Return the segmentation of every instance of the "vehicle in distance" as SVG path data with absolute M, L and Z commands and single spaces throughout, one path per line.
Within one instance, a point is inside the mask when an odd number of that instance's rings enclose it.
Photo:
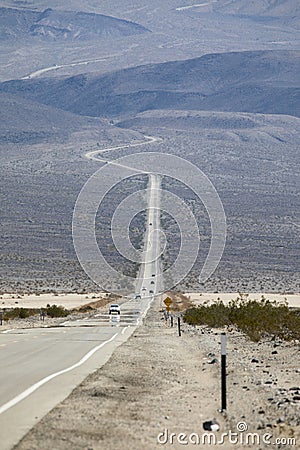
M 152 280 L 150 284 L 154 284 L 154 280 L 153 282 Z
M 149 293 L 152 294 L 154 293 L 153 290 L 149 290 Z
M 146 287 L 144 287 L 143 286 L 142 291 L 146 291 Z
M 117 304 L 111 304 L 109 307 L 109 314 L 119 314 L 120 316 L 120 306 Z
M 155 277 L 155 274 L 152 274 L 152 277 Z
M 135 299 L 141 299 L 141 295 L 140 294 L 136 294 L 135 297 Z

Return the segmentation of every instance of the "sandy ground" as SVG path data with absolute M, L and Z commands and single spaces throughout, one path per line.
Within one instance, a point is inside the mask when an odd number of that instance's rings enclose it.
M 0 308 L 24 307 L 25 308 L 38 308 L 45 307 L 49 304 L 52 305 L 54 304 L 63 306 L 67 309 L 76 308 L 93 301 L 107 297 L 107 294 L 103 293 L 75 294 L 52 294 L 28 295 L 8 294 L 4 294 L 0 296 Z
M 43 418 L 23 439 L 14 449 L 19 450 L 39 449 L 72 450 L 150 450 L 163 447 L 169 449 L 218 447 L 228 449 L 297 449 L 300 444 L 300 360 L 299 343 L 287 343 L 277 340 L 265 340 L 259 343 L 253 343 L 236 331 L 228 332 L 227 379 L 228 413 L 220 413 L 220 332 L 224 331 L 184 325 L 182 336 L 178 336 L 177 329 L 164 321 L 158 304 L 151 308 L 144 323 L 125 344 L 118 348 L 106 365 L 92 374 L 64 401 Z M 214 418 L 219 422 L 220 430 L 215 433 L 216 445 L 201 444 L 204 435 L 203 422 Z M 230 437 L 233 442 L 238 438 L 239 443 L 231 443 L 225 435 L 224 443 L 220 445 L 221 433 L 236 433 L 238 427 L 248 429 Z M 251 435 L 246 433 L 254 433 L 254 444 L 244 445 L 247 435 L 251 442 Z M 200 444 L 183 444 L 190 439 Z M 291 441 L 287 444 L 289 438 L 299 442 Z

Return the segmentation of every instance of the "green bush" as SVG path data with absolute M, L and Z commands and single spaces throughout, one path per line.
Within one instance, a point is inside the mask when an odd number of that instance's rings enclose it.
M 24 319 L 35 315 L 39 315 L 41 310 L 36 308 L 27 308 L 20 307 L 16 308 L 13 308 L 9 310 L 5 310 L 3 314 L 3 320 L 7 321 L 11 319 Z M 63 306 L 51 305 L 53 306 L 47 305 L 47 307 L 42 309 L 45 315 L 53 318 L 60 317 L 65 317 L 70 313 Z
M 227 306 L 221 300 L 211 305 L 202 305 L 187 309 L 184 315 L 184 321 L 189 324 L 194 325 L 206 325 L 213 328 L 218 327 L 230 326 L 235 326 L 249 336 L 252 341 L 258 341 L 264 336 L 278 337 L 287 340 L 300 339 L 300 310 L 290 310 L 287 305 L 269 301 L 263 298 L 261 301 L 251 300 L 245 300 L 241 297 L 236 300 L 232 300 Z
M 19 308 L 12 308 L 14 309 L 4 311 L 3 316 L 3 320 L 18 319 L 24 319 L 32 316 L 37 314 L 39 311 L 38 309 L 30 308 L 22 308 L 17 307 Z
M 54 304 L 55 305 L 49 306 L 47 306 L 47 308 L 43 310 L 47 316 L 52 317 L 50 318 L 64 317 L 68 316 L 69 312 L 70 311 L 66 310 L 63 306 L 58 306 Z

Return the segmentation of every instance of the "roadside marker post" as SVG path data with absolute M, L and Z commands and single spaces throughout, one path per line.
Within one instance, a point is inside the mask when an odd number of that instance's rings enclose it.
M 178 317 L 178 335 L 181 336 L 181 328 L 180 317 Z
M 170 316 L 170 322 L 172 328 L 173 326 L 173 315 Z
M 222 333 L 221 336 L 221 411 L 226 411 L 227 407 L 227 401 L 226 396 L 227 398 L 226 391 L 226 342 L 227 338 L 226 337 L 226 333 Z
M 0 325 L 2 326 L 3 317 L 3 313 L 1 310 L 0 312 Z

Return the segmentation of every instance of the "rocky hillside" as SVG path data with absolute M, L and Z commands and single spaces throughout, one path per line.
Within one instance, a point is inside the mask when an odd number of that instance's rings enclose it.
M 299 116 L 300 92 L 299 76 L 300 70 L 300 53 L 296 51 L 257 51 L 253 52 L 236 52 L 204 55 L 200 58 L 139 66 L 102 75 L 81 75 L 65 78 L 52 78 L 10 81 L 0 84 L 0 90 L 82 115 L 97 116 L 121 116 L 156 109 L 170 109 L 251 112 L 271 114 L 284 114 Z
M 9 8 L 0 8 L 0 22 L 1 28 L 0 39 L 4 40 L 19 39 L 38 37 L 48 40 L 86 40 L 98 38 L 115 38 L 143 33 L 147 31 L 143 26 L 126 20 L 122 20 L 100 14 L 96 14 L 83 12 L 63 11 L 59 11 L 48 8 L 42 12 Z

